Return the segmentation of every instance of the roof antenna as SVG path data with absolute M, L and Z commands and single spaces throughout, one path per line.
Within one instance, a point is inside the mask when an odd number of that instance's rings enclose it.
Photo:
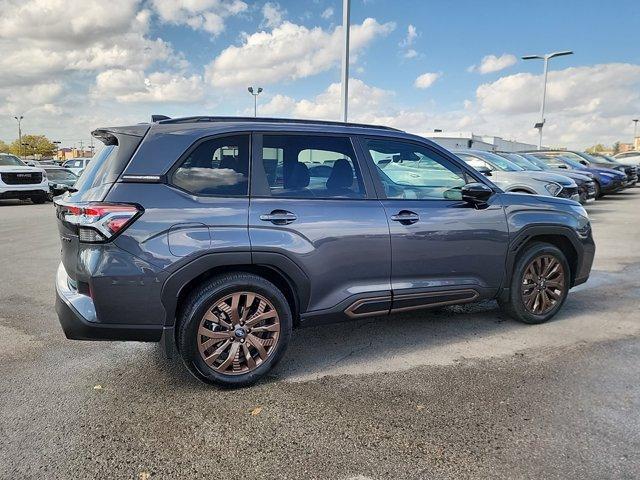
M 170 118 L 169 116 L 155 114 L 151 116 L 151 119 L 152 123 L 158 122 L 162 120 L 169 120 Z

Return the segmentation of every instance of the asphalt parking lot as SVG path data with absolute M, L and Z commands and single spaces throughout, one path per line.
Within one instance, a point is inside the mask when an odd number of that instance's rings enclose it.
M 573 290 L 563 311 L 550 323 L 537 326 L 522 325 L 504 317 L 492 302 L 296 331 L 284 360 L 267 380 L 251 388 L 231 392 L 208 387 L 191 378 L 177 359 L 165 360 L 158 345 L 66 341 L 53 309 L 53 276 L 59 260 L 59 244 L 52 204 L 34 205 L 0 200 L 0 477 L 10 479 L 35 478 L 289 478 L 374 479 L 399 478 L 637 478 L 640 467 L 640 187 L 588 205 L 598 249 L 590 282 Z

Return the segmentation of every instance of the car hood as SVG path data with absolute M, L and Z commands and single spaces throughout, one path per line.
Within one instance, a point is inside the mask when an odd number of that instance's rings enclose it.
M 43 173 L 43 169 L 35 167 L 23 166 L 0 166 L 0 172 L 5 173 L 33 173 L 35 172 L 39 173 Z
M 564 186 L 571 186 L 575 183 L 571 179 L 560 174 L 552 173 L 544 171 L 519 171 L 515 172 L 509 171 L 500 171 L 500 176 L 514 180 L 519 180 L 525 183 L 529 182 L 532 180 L 539 182 L 550 182 L 557 183 Z
M 626 174 L 623 172 L 614 169 L 598 167 L 592 167 L 589 169 L 595 171 L 598 173 L 603 173 L 612 174 L 612 175 L 626 178 Z

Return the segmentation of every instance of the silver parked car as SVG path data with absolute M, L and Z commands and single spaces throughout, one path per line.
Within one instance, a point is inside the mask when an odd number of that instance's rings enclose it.
M 490 180 L 506 192 L 535 194 L 547 196 L 566 198 L 579 201 L 579 194 L 577 184 L 571 179 L 562 175 L 546 172 L 528 171 L 512 162 L 498 155 L 489 152 L 477 150 L 459 150 L 453 152 L 469 165 L 490 178 Z
M 90 158 L 78 158 L 74 159 L 65 161 L 62 166 L 67 169 L 71 171 L 76 175 L 79 176 L 81 173 L 87 166 L 89 164 Z

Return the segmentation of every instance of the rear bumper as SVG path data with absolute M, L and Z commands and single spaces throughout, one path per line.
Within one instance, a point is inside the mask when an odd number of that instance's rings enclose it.
M 62 264 L 60 263 L 56 277 L 56 311 L 63 330 L 68 339 L 77 340 L 107 340 L 156 342 L 160 340 L 163 332 L 162 326 L 154 325 L 134 325 L 101 323 L 97 319 L 92 299 L 88 296 L 79 293 L 70 286 L 66 272 Z

